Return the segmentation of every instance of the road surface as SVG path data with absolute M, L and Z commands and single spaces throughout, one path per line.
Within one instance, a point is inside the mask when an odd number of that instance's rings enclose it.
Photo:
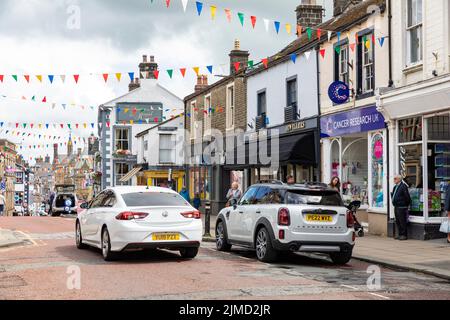
M 175 252 L 164 251 L 150 252 L 134 252 L 125 254 L 116 262 L 104 262 L 98 249 L 77 250 L 74 241 L 74 218 L 33 217 L 0 218 L 0 228 L 14 230 L 16 235 L 25 240 L 24 245 L 0 249 L 0 300 L 29 299 L 184 299 L 251 299 L 350 299 L 379 300 L 412 299 L 450 299 L 450 282 L 425 275 L 382 268 L 354 260 L 344 267 L 336 267 L 325 257 L 318 255 L 287 254 L 277 264 L 265 264 L 257 261 L 253 252 L 249 250 L 234 248 L 231 253 L 216 252 L 213 243 L 204 243 L 197 258 L 193 260 L 184 260 Z M 376 277 L 372 277 L 367 286 L 368 278 L 381 271 L 381 282 L 378 287 Z

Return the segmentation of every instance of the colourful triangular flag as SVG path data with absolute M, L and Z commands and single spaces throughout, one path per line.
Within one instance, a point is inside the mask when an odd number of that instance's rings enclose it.
M 122 75 L 123 74 L 119 73 L 114 74 L 116 75 L 116 78 L 119 83 L 121 80 Z
M 297 55 L 296 53 L 293 53 L 289 56 L 291 57 L 291 61 L 294 63 L 296 63 Z
M 42 83 L 42 75 L 36 75 L 36 77 L 38 80 L 38 81 Z
M 241 25 L 244 26 L 244 15 L 245 17 L 244 13 L 240 13 L 239 11 L 238 15 Z
M 257 17 L 256 16 L 252 16 L 250 17 L 251 21 L 252 27 L 255 28 L 256 24 Z
M 312 29 L 308 27 L 306 31 L 309 39 L 313 38 L 312 37 Z
M 133 81 L 134 79 L 134 72 L 129 72 L 128 74 L 130 78 L 130 81 Z
M 106 72 L 104 75 L 103 73 L 103 78 L 105 82 L 106 83 L 107 83 L 109 76 L 108 72 L 107 74 Z
M 24 77 L 29 84 L 30 81 L 30 76 L 28 75 L 24 75 Z
M 212 20 L 214 20 L 216 16 L 217 8 L 216 6 L 210 6 L 211 16 Z
M 292 30 L 291 24 L 287 23 L 285 27 L 286 27 L 286 31 L 290 36 L 291 32 L 291 28 Z
M 240 62 L 235 62 L 234 65 L 235 71 L 238 72 L 240 68 Z
M 385 41 L 385 37 L 382 37 L 378 39 L 380 46 L 381 47 L 383 47 Z
M 196 1 L 196 5 L 198 14 L 200 17 L 203 7 L 203 3 L 198 1 Z
M 263 57 L 262 62 L 265 68 L 268 68 L 268 58 L 264 58 Z
M 276 21 L 274 21 L 274 25 L 277 35 L 279 32 L 280 26 L 280 22 Z
M 199 67 L 193 67 L 193 69 L 197 76 L 199 75 Z
M 18 76 L 16 75 L 12 75 L 13 79 L 17 82 L 18 80 Z
M 322 58 L 326 58 L 325 57 L 326 50 L 325 49 L 321 49 L 320 52 L 320 56 L 321 54 Z
M 49 80 L 51 84 L 53 83 L 54 79 L 54 75 L 48 75 Z
M 225 11 L 228 22 L 231 22 L 232 17 L 231 12 L 231 10 L 229 9 L 225 9 Z
M 210 74 L 214 73 L 213 72 L 213 66 L 211 65 L 206 67 Z
M 270 20 L 268 19 L 263 19 L 266 32 L 270 31 L 269 30 L 269 26 Z
M 188 1 L 189 0 L 181 0 L 182 2 L 182 4 L 184 12 L 186 12 Z
M 76 83 L 78 83 L 79 77 L 79 75 L 74 75 L 75 84 Z
M 168 69 L 167 72 L 170 78 L 172 79 L 173 73 L 173 69 Z

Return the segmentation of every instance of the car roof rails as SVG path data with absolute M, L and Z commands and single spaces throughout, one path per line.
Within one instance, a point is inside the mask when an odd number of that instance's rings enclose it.
M 258 184 L 269 184 L 284 185 L 284 183 L 282 181 L 278 180 L 261 180 L 256 183 Z
M 301 186 L 311 188 L 328 188 L 328 185 L 324 183 L 318 182 L 306 182 L 302 184 L 296 184 L 297 186 Z

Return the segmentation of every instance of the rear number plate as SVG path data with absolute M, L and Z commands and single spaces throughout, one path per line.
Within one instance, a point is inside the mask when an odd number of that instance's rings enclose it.
M 155 241 L 179 241 L 180 239 L 180 234 L 178 233 L 157 233 L 152 235 L 152 240 Z
M 306 216 L 306 221 L 311 222 L 328 223 L 333 222 L 333 217 L 329 215 L 317 215 L 309 214 L 307 215 Z

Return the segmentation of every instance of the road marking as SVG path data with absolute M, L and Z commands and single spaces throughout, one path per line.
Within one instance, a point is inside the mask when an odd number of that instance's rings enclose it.
M 340 285 L 343 287 L 349 288 L 355 290 L 360 290 L 357 288 L 352 286 L 346 285 Z
M 379 294 L 369 292 L 369 294 L 373 295 L 374 296 L 388 300 L 390 300 L 390 298 Z
M 19 233 L 20 233 L 35 246 L 38 246 L 37 242 L 32 239 L 29 235 L 21 231 L 15 231 Z

